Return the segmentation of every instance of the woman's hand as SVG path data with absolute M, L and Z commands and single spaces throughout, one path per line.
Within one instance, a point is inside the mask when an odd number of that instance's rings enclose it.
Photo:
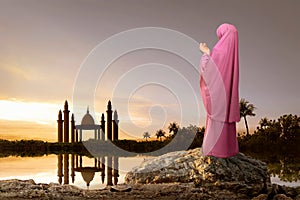
M 206 45 L 206 43 L 200 43 L 199 49 L 201 50 L 199 51 L 203 51 L 202 52 L 207 54 L 210 55 L 210 50 Z

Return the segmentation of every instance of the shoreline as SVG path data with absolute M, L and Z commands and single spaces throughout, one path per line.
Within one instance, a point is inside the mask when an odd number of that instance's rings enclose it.
M 40 183 L 35 183 L 32 179 L 26 180 L 8 179 L 10 180 L 0 180 L 0 199 L 252 199 L 256 200 L 265 199 L 300 199 L 300 187 L 286 187 L 273 184 L 264 195 L 263 193 L 253 197 L 243 194 L 236 194 L 232 191 L 219 188 L 213 185 L 209 187 L 197 187 L 192 183 L 177 183 L 179 182 L 171 183 L 149 184 L 138 184 L 130 185 L 122 184 L 115 186 L 107 186 L 103 189 L 96 189 L 90 190 L 86 189 L 82 189 L 72 185 L 62 185 L 55 183 L 46 184 Z

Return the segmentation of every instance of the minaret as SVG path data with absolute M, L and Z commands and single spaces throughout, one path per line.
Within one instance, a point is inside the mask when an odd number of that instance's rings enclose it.
M 105 120 L 104 113 L 102 113 L 101 122 L 101 130 L 102 128 L 101 133 L 101 140 L 105 140 Z
M 75 127 L 74 114 L 72 114 L 71 119 L 71 142 L 74 143 L 75 141 Z
M 113 139 L 114 141 L 118 140 L 118 123 L 119 123 L 117 111 L 115 109 L 114 113 L 113 128 Z
M 62 114 L 61 110 L 59 110 L 58 119 L 57 121 L 58 125 L 58 142 L 63 142 L 63 125 Z
M 107 109 L 106 113 L 107 111 L 107 138 L 108 140 L 112 140 L 112 110 L 111 101 L 108 101 Z
M 66 99 L 64 107 L 64 112 L 63 110 L 64 114 L 64 142 L 67 143 L 69 142 L 69 116 L 68 103 Z
M 78 142 L 78 131 L 79 130 L 75 129 L 76 137 L 75 136 L 75 141 Z

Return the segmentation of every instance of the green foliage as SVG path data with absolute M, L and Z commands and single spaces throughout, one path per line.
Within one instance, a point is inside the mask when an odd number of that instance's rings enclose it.
M 259 125 L 254 133 L 254 134 L 239 137 L 240 149 L 244 150 L 256 152 L 266 151 L 270 150 L 278 152 L 287 152 L 292 150 L 298 152 L 299 152 L 300 140 L 300 119 L 297 115 L 293 115 L 289 114 L 290 115 L 284 115 L 280 116 L 277 120 L 270 120 L 265 117 L 260 120 Z

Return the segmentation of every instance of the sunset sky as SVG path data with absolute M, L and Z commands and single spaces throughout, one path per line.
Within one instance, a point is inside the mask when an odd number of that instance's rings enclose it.
M 255 117 L 249 118 L 250 128 L 254 130 L 262 116 L 276 120 L 280 115 L 288 113 L 300 115 L 299 73 L 300 41 L 299 36 L 300 0 L 225 0 L 193 0 L 108 0 L 0 0 L 0 138 L 9 139 L 38 139 L 56 141 L 56 123 L 58 110 L 63 108 L 64 100 L 68 100 L 72 112 L 76 79 L 86 58 L 97 45 L 113 35 L 130 29 L 146 27 L 159 27 L 181 32 L 198 42 L 206 42 L 211 49 L 217 41 L 215 30 L 221 23 L 228 22 L 234 24 L 239 31 L 240 65 L 240 96 L 254 104 L 257 108 Z M 119 111 L 121 138 L 141 138 L 144 131 L 149 131 L 152 136 L 157 129 L 165 128 L 172 121 L 180 122 L 180 126 L 186 126 L 200 115 L 199 126 L 203 126 L 205 117 L 202 102 L 200 102 L 200 110 L 189 111 L 190 118 L 182 119 L 181 108 L 192 106 L 191 99 L 184 94 L 191 88 L 199 88 L 199 80 L 194 80 L 190 64 L 172 53 L 153 49 L 142 49 L 123 55 L 112 63 L 98 84 L 94 94 L 95 100 L 94 105 L 82 105 L 83 110 L 88 106 L 94 111 L 95 120 L 99 123 L 101 113 L 106 111 L 107 100 L 112 99 L 113 108 Z M 173 88 L 164 87 L 156 81 L 169 83 Z M 244 131 L 244 125 L 242 120 L 238 125 L 239 131 Z M 143 85 L 142 80 L 150 81 L 154 78 L 153 84 Z M 82 115 L 75 115 L 75 121 L 80 124 Z M 141 64 L 145 69 L 145 73 L 137 72 Z M 120 92 L 112 97 L 112 88 Z M 201 100 L 199 91 L 195 97 Z M 194 52 L 198 51 L 198 46 L 194 46 Z M 186 84 L 188 79 L 193 86 Z M 125 116 L 124 111 L 130 114 Z

